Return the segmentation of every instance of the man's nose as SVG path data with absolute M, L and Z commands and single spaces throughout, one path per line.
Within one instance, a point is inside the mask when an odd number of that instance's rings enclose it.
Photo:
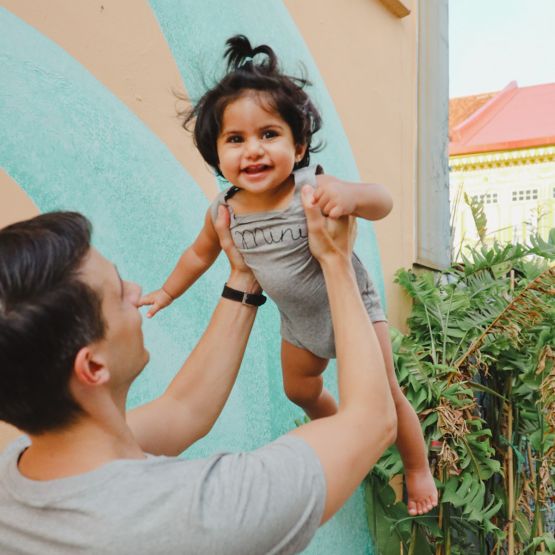
M 141 299 L 142 295 L 142 287 L 136 283 L 132 282 L 129 282 L 129 287 L 131 290 L 130 298 L 131 298 L 132 303 L 138 307 L 139 305 L 139 300 Z

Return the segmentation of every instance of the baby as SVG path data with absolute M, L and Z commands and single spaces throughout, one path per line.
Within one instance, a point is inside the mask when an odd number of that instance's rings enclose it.
M 161 289 L 144 296 L 140 304 L 151 306 L 146 316 L 151 317 L 186 291 L 212 264 L 220 252 L 220 244 L 213 225 L 221 204 L 228 210 L 233 241 L 266 293 L 274 300 L 280 312 L 282 341 L 281 352 L 284 389 L 289 399 L 301 407 L 312 420 L 337 412 L 335 400 L 323 386 L 322 374 L 335 352 L 331 315 L 323 275 L 317 261 L 311 256 L 304 212 L 300 198 L 301 186 L 308 184 L 314 187 L 314 200 L 324 215 L 333 218 L 352 215 L 374 221 L 386 217 L 392 206 L 390 195 L 384 187 L 374 184 L 347 183 L 324 174 L 319 166 L 309 166 L 313 134 L 320 130 L 321 117 L 304 90 L 305 80 L 285 75 L 280 71 L 275 53 L 267 44 L 252 48 L 247 38 L 240 35 L 228 39 L 225 54 L 228 64 L 227 74 L 216 86 L 207 91 L 186 117 L 185 125 L 194 121 L 194 141 L 205 161 L 233 186 L 218 195 L 207 212 L 203 227 L 193 244 L 186 249 Z M 361 296 L 380 342 L 397 411 L 398 421 L 397 445 L 404 463 L 410 515 L 424 514 L 437 504 L 437 491 L 429 468 L 424 440 L 418 417 L 399 387 L 395 376 L 387 322 L 374 287 L 360 260 L 353 253 L 353 263 Z M 263 304 L 263 295 L 246 298 L 242 293 L 225 287 L 223 295 L 256 305 Z

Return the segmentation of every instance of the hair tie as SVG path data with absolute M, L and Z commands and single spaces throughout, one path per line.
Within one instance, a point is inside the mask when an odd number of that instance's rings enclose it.
M 237 66 L 237 69 L 239 69 L 243 67 L 247 64 L 249 63 L 253 63 L 254 58 L 252 56 L 248 56 L 241 60 Z
M 258 56 L 262 56 L 266 55 L 262 52 L 255 53 L 257 54 L 247 56 L 237 64 L 237 69 L 240 69 L 247 65 L 248 63 L 255 64 L 255 60 Z

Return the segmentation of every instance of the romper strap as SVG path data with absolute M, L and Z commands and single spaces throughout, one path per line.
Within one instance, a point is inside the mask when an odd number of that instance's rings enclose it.
M 324 173 L 323 168 L 319 165 L 314 165 L 306 167 L 293 171 L 294 181 L 297 186 L 308 184 L 312 186 L 316 186 L 316 175 Z

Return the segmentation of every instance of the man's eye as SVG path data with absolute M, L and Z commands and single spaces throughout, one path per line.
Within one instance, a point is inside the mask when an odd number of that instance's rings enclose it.
M 268 139 L 270 139 L 278 136 L 278 134 L 276 131 L 272 130 L 265 130 L 263 134 L 263 138 Z

